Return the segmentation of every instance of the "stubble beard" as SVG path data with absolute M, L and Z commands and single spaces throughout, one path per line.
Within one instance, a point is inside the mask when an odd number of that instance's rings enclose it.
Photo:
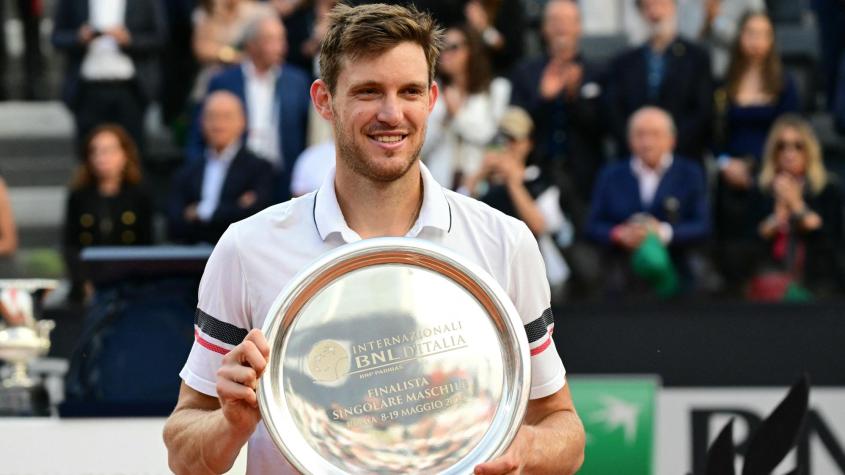
M 397 153 L 388 150 L 385 158 L 373 159 L 356 143 L 353 137 L 346 133 L 343 122 L 338 119 L 333 124 L 336 146 L 337 163 L 342 162 L 356 174 L 375 182 L 385 184 L 395 181 L 405 176 L 420 156 L 423 143 L 421 142 L 410 156 L 402 164 L 380 167 L 376 160 L 392 160 Z M 416 132 L 425 135 L 425 128 Z

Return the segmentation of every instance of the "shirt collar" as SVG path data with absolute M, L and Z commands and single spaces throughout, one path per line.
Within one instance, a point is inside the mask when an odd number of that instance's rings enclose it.
M 667 154 L 663 156 L 659 165 L 655 170 L 645 165 L 643 161 L 638 156 L 633 156 L 631 160 L 631 169 L 635 176 L 641 176 L 649 174 L 655 174 L 662 177 L 671 166 L 673 162 L 673 154 Z
M 338 233 L 347 244 L 362 239 L 355 231 L 348 227 L 338 203 L 334 185 L 336 168 L 332 167 L 317 192 L 314 199 L 313 218 L 321 239 L 325 241 L 330 234 Z M 451 229 L 452 220 L 451 207 L 446 198 L 444 189 L 433 177 L 425 165 L 420 162 L 420 168 L 423 185 L 423 201 L 417 221 L 405 236 L 415 237 L 426 227 L 436 228 L 448 233 Z
M 208 148 L 206 156 L 209 162 L 217 162 L 226 164 L 230 163 L 235 157 L 240 149 L 241 145 L 239 139 L 224 148 L 219 154 L 213 148 Z
M 242 64 L 242 69 L 246 78 L 249 79 L 265 79 L 269 77 L 273 78 L 273 82 L 277 78 L 279 74 L 281 69 L 278 65 L 271 68 L 267 76 L 259 77 L 257 72 L 255 66 L 252 61 L 247 59 Z

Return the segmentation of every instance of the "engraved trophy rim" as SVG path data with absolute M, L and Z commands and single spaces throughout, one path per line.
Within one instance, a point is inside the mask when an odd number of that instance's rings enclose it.
M 530 392 L 530 349 L 519 314 L 505 291 L 491 275 L 469 260 L 439 245 L 418 238 L 400 237 L 383 237 L 367 239 L 341 246 L 324 254 L 293 278 L 276 298 L 267 315 L 262 329 L 270 347 L 270 358 L 258 385 L 257 395 L 260 412 L 270 437 L 291 465 L 304 474 L 316 473 L 337 475 L 348 473 L 324 458 L 311 446 L 293 421 L 281 384 L 284 366 L 280 355 L 285 355 L 291 332 L 292 325 L 309 299 L 348 273 L 365 267 L 396 264 L 421 268 L 436 272 L 467 291 L 480 303 L 498 333 L 503 360 L 504 380 L 502 395 L 490 424 L 476 446 L 455 464 L 439 473 L 444 475 L 471 472 L 475 465 L 499 456 L 509 447 L 523 420 Z

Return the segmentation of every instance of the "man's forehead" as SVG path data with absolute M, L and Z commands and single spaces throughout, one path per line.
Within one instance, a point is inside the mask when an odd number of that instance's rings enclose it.
M 428 85 L 429 81 L 428 63 L 421 46 L 415 43 L 405 42 L 381 51 L 362 54 L 355 56 L 345 55 L 342 60 L 338 78 L 338 83 L 348 87 L 360 84 L 417 84 Z

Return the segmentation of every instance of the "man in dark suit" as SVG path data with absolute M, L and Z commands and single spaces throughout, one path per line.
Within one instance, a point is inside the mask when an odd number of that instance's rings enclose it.
M 710 233 L 705 177 L 700 165 L 672 153 L 675 142 L 675 127 L 669 113 L 652 106 L 642 108 L 630 117 L 629 138 L 632 157 L 628 160 L 608 165 L 602 171 L 597 181 L 586 228 L 586 235 L 605 249 L 608 256 L 618 262 L 626 262 L 630 253 L 638 249 L 650 234 L 655 235 L 668 250 L 674 264 L 682 274 L 688 274 L 688 252 L 691 246 L 704 240 Z
M 709 55 L 706 50 L 678 36 L 675 0 L 636 0 L 641 14 L 649 26 L 650 36 L 645 44 L 624 52 L 613 60 L 607 80 L 606 94 L 610 124 L 621 155 L 627 152 L 625 129 L 627 119 L 633 112 L 646 105 L 655 105 L 669 112 L 678 126 L 676 152 L 693 159 L 701 160 L 709 142 L 712 117 L 713 90 Z
M 273 183 L 271 165 L 266 161 L 258 158 L 246 149 L 241 140 L 245 126 L 245 118 L 242 103 L 238 97 L 228 91 L 216 91 L 207 98 L 202 117 L 202 126 L 207 147 L 202 161 L 188 163 L 174 176 L 168 213 L 171 240 L 188 243 L 208 242 L 214 245 L 230 224 L 245 218 L 261 210 L 271 203 Z
M 78 145 L 93 128 L 105 122 L 118 123 L 128 131 L 143 152 L 143 121 L 147 105 L 156 97 L 158 82 L 158 54 L 165 41 L 166 33 L 164 16 L 158 0 L 60 0 L 56 9 L 52 39 L 53 46 L 67 54 L 65 81 L 63 87 L 63 100 L 74 114 Z
M 550 166 L 553 175 L 560 173 L 564 183 L 557 183 L 564 188 L 574 187 L 584 203 L 588 202 L 596 175 L 604 160 L 602 148 L 603 140 L 601 93 L 598 68 L 579 54 L 581 22 L 577 3 L 570 0 L 551 0 L 545 7 L 542 30 L 546 46 L 546 54 L 523 62 L 514 69 L 511 79 L 512 89 L 511 103 L 528 111 L 537 127 L 533 137 L 537 159 Z
M 246 59 L 243 63 L 224 70 L 211 80 L 208 88 L 209 94 L 219 90 L 229 91 L 241 99 L 246 109 L 245 145 L 250 151 L 272 164 L 278 177 L 274 199 L 279 202 L 290 198 L 290 178 L 295 160 L 305 148 L 308 117 L 310 106 L 310 79 L 307 74 L 295 66 L 283 63 L 286 48 L 285 31 L 281 22 L 274 16 L 259 19 L 248 30 L 246 40 Z M 195 120 L 188 146 L 188 161 L 194 161 L 202 154 L 203 146 L 199 123 Z

